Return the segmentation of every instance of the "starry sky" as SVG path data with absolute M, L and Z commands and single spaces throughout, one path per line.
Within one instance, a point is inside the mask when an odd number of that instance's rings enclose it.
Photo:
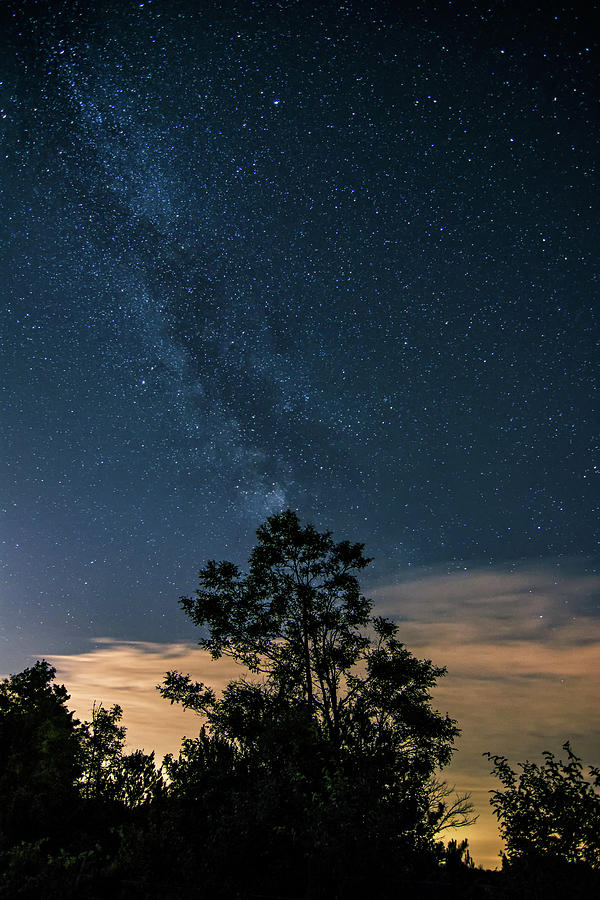
M 555 614 L 597 625 L 600 458 L 597 400 L 598 348 L 596 171 L 598 58 L 590 19 L 594 4 L 544 4 L 297 0 L 144 0 L 4 0 L 0 6 L 1 367 L 0 394 L 0 672 L 17 671 L 38 655 L 86 653 L 93 638 L 161 643 L 192 639 L 175 601 L 194 587 L 198 568 L 210 557 L 245 563 L 258 523 L 286 507 L 341 539 L 361 540 L 375 559 L 364 585 L 382 598 L 408 579 L 486 573 L 503 578 L 527 570 L 565 588 L 552 595 Z M 515 630 L 544 615 L 529 603 L 509 607 Z M 457 593 L 452 609 L 471 615 Z M 541 582 L 531 576 L 525 593 L 535 593 Z

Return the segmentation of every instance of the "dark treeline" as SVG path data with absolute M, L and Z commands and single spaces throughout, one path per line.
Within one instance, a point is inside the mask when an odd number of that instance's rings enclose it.
M 524 763 L 518 775 L 503 756 L 489 757 L 501 785 L 491 798 L 506 849 L 500 873 L 476 869 L 465 841 L 444 841 L 445 828 L 474 822 L 469 797 L 457 796 L 440 777 L 459 731 L 455 721 L 432 708 L 431 691 L 445 670 L 413 656 L 399 640 L 395 623 L 372 615 L 371 603 L 360 593 L 357 573 L 369 564 L 361 544 L 335 543 L 330 533 L 301 526 L 294 512 L 271 517 L 262 527 L 245 575 L 234 564 L 209 562 L 201 571 L 198 590 L 180 604 L 201 631 L 200 644 L 216 658 L 226 653 L 240 664 L 241 677 L 229 683 L 222 695 L 178 672 L 168 672 L 159 689 L 165 698 L 199 712 L 203 722 L 197 738 L 184 740 L 178 756 L 167 756 L 159 766 L 151 754 L 126 752 L 121 708 L 94 706 L 89 722 L 78 722 L 69 710 L 67 689 L 54 683 L 55 670 L 44 661 L 0 683 L 0 898 L 249 898 L 343 898 L 386 897 L 508 898 L 591 897 L 600 886 L 600 771 L 591 768 L 588 775 L 568 744 L 566 763 L 547 753 L 543 764 Z

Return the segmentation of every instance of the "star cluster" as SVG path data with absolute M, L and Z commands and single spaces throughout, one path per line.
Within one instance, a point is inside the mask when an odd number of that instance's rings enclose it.
M 18 2 L 4 3 L 1 110 L 3 171 L 2 464 L 5 644 L 16 631 L 56 644 L 97 633 L 170 640 L 180 628 L 173 602 L 208 556 L 245 558 L 256 524 L 287 505 L 338 535 L 366 541 L 380 579 L 419 566 L 581 556 L 593 567 L 598 548 L 597 314 L 597 237 L 592 203 L 597 145 L 592 94 L 597 60 L 588 22 L 570 6 L 515 12 L 510 4 L 270 2 Z

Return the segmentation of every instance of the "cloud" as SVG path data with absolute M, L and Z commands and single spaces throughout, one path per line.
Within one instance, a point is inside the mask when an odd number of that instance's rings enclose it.
M 422 574 L 408 581 L 379 588 L 374 595 L 375 604 L 399 622 L 401 638 L 417 656 L 429 658 L 448 669 L 446 677 L 440 680 L 434 694 L 435 705 L 456 719 L 462 729 L 455 758 L 445 777 L 461 791 L 471 791 L 480 819 L 468 834 L 474 859 L 488 866 L 497 864 L 500 847 L 496 822 L 490 810 L 488 790 L 498 786 L 489 773 L 489 763 L 482 755 L 485 751 L 508 756 L 512 763 L 540 757 L 544 749 L 559 753 L 565 740 L 570 739 L 576 752 L 588 762 L 598 764 L 597 749 L 600 744 L 600 721 L 596 710 L 600 684 L 600 620 L 589 614 L 600 590 L 600 579 L 571 566 L 559 571 L 551 564 L 503 569 L 484 569 L 450 574 L 444 573 Z
M 434 705 L 457 720 L 462 730 L 453 764 L 442 775 L 460 791 L 470 791 L 481 819 L 467 833 L 475 861 L 488 866 L 497 865 L 500 846 L 496 822 L 489 807 L 488 791 L 495 786 L 484 751 L 508 756 L 512 763 L 540 757 L 544 749 L 558 753 L 567 738 L 586 762 L 598 764 L 597 749 L 600 744 L 600 723 L 597 713 L 597 698 L 600 691 L 600 621 L 589 614 L 600 588 L 600 579 L 572 567 L 547 565 L 418 574 L 410 580 L 380 587 L 372 595 L 377 611 L 398 619 L 402 641 L 418 656 L 428 658 L 449 670 L 435 690 Z M 178 669 L 219 689 L 241 671 L 228 659 L 213 661 L 208 653 L 190 645 L 115 641 L 101 638 L 89 653 L 50 657 L 71 694 L 71 704 L 81 719 L 88 717 L 93 699 L 123 706 L 129 746 L 156 749 L 159 759 L 167 752 L 177 752 L 182 735 L 195 735 L 202 723 L 194 714 L 169 705 L 154 689 L 168 669 Z
M 167 670 L 177 670 L 190 673 L 195 680 L 208 682 L 219 691 L 231 679 L 239 675 L 240 669 L 228 659 L 213 661 L 209 653 L 193 645 L 178 643 L 169 644 L 146 642 L 118 641 L 100 637 L 94 641 L 96 647 L 87 653 L 48 656 L 49 661 L 57 668 L 57 679 L 65 682 L 71 696 L 69 705 L 80 719 L 89 719 L 93 701 L 101 702 L 107 707 L 116 703 L 122 706 L 124 713 L 124 723 L 127 727 L 127 744 L 131 749 L 140 748 L 156 751 L 157 758 L 161 759 L 168 752 L 177 753 L 183 736 L 195 736 L 203 723 L 197 715 L 163 699 L 156 689 Z
M 600 593 L 600 577 L 582 572 L 573 564 L 560 567 L 542 564 L 535 566 L 511 566 L 507 571 L 499 568 L 467 569 L 452 573 L 423 573 L 411 579 L 380 587 L 372 595 L 377 606 L 393 616 L 400 617 L 403 621 L 424 623 L 469 622 L 482 627 L 494 628 L 495 640 L 527 637 L 537 639 L 542 631 L 573 621 L 579 615 L 586 615 Z

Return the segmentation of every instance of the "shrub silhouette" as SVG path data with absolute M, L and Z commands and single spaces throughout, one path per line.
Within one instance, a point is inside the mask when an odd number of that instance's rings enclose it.
M 557 758 L 550 752 L 544 752 L 544 763 L 540 765 L 530 761 L 520 764 L 521 772 L 513 771 L 505 757 L 486 754 L 493 764 L 492 772 L 500 780 L 502 788 L 492 792 L 491 803 L 499 822 L 500 833 L 506 845 L 506 859 L 510 863 L 527 861 L 547 866 L 553 863 L 584 864 L 593 869 L 600 869 L 600 769 L 589 766 L 587 778 L 581 761 L 567 742 L 562 746 L 567 755 L 566 761 Z

